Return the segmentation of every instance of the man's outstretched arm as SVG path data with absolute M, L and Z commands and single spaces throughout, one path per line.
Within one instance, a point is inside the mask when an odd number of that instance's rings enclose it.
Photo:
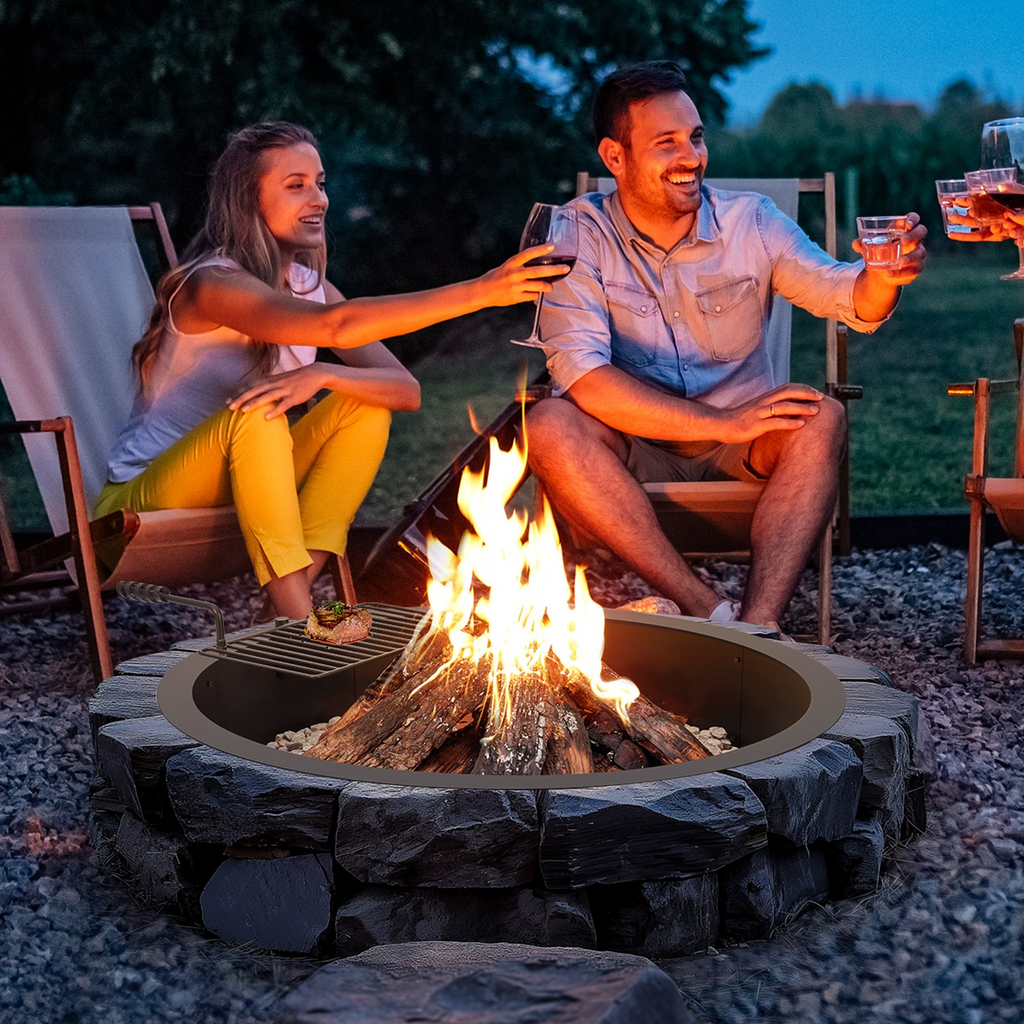
M 900 287 L 913 281 L 923 272 L 926 256 L 924 241 L 927 231 L 918 214 L 911 211 L 906 217 L 911 229 L 905 234 L 899 265 L 893 268 L 872 269 L 868 264 L 860 273 L 854 285 L 853 298 L 857 316 L 866 321 L 879 321 L 885 319 L 895 307 Z M 858 239 L 851 244 L 855 251 L 862 253 L 862 247 Z

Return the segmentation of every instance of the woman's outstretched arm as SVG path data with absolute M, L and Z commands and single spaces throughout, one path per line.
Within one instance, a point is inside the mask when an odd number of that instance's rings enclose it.
M 274 290 L 249 273 L 214 266 L 201 268 L 188 279 L 175 303 L 174 316 L 179 329 L 189 334 L 225 326 L 266 343 L 349 349 L 410 332 L 490 306 L 503 306 L 531 300 L 552 288 L 546 279 L 562 276 L 569 268 L 560 265 L 524 267 L 529 260 L 551 253 L 553 246 L 547 245 L 524 250 L 479 278 L 430 290 L 390 296 L 360 298 L 321 305 Z

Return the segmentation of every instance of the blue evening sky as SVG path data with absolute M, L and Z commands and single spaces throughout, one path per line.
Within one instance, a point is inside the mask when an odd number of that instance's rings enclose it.
M 856 95 L 914 101 L 931 108 L 944 86 L 961 77 L 971 78 L 989 99 L 996 95 L 1020 108 L 1024 102 L 1024 0 L 846 0 L 748 0 L 748 17 L 762 26 L 753 36 L 755 44 L 772 48 L 771 55 L 734 74 L 732 83 L 720 87 L 730 102 L 730 124 L 754 121 L 775 93 L 790 82 L 818 81 L 830 87 L 840 104 Z

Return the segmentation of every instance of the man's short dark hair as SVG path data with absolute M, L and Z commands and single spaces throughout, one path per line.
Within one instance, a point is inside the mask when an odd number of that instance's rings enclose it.
M 595 94 L 592 116 L 596 144 L 607 136 L 628 147 L 630 142 L 630 129 L 629 108 L 632 103 L 643 101 L 665 93 L 687 91 L 687 83 L 683 67 L 676 61 L 662 60 L 628 65 L 616 70 L 601 83 Z

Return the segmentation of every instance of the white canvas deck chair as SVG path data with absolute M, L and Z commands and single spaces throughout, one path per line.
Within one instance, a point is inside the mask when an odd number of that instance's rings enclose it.
M 172 587 L 219 580 L 251 570 L 233 506 L 138 513 L 128 508 L 90 522 L 90 512 L 106 478 L 106 459 L 116 434 L 127 419 L 135 390 L 129 352 L 147 324 L 155 296 L 134 234 L 133 221 L 145 222 L 154 230 L 164 266 L 176 266 L 177 260 L 159 204 L 142 207 L 40 208 L 0 207 L 0 379 L 16 422 L 0 424 L 0 432 L 21 434 L 54 536 L 26 550 L 17 550 L 0 500 L 0 586 L 21 591 L 41 582 L 53 584 L 52 568 L 64 563 L 75 580 L 87 630 L 92 665 L 97 682 L 113 673 L 100 590 L 111 590 L 120 580 L 138 580 Z M 356 599 L 346 559 L 330 560 L 336 588 L 351 603 Z M 109 575 L 98 569 L 93 550 L 106 544 L 125 547 Z M 27 601 L 13 607 L 20 611 L 45 602 Z
M 749 534 L 754 508 L 764 486 L 756 482 L 718 481 L 689 483 L 650 483 L 644 485 L 666 534 L 685 555 L 742 560 L 749 557 Z M 836 256 L 835 174 L 829 173 L 818 179 L 707 179 L 710 186 L 723 189 L 755 192 L 768 196 L 781 211 L 797 221 L 800 194 L 821 194 L 824 200 L 825 248 L 829 255 Z M 849 551 L 849 463 L 845 456 L 840 471 L 839 495 L 831 529 L 825 531 L 819 550 L 818 642 L 826 645 L 830 640 L 832 556 L 834 544 L 842 554 Z M 824 391 L 843 403 L 861 396 L 861 389 L 847 384 L 847 328 L 830 319 L 824 321 L 825 339 Z M 767 331 L 766 341 L 773 369 L 772 387 L 790 381 L 790 347 L 792 308 L 789 303 L 776 297 Z M 577 177 L 576 195 L 597 191 L 608 193 L 616 187 L 614 177 L 596 178 L 582 171 Z

